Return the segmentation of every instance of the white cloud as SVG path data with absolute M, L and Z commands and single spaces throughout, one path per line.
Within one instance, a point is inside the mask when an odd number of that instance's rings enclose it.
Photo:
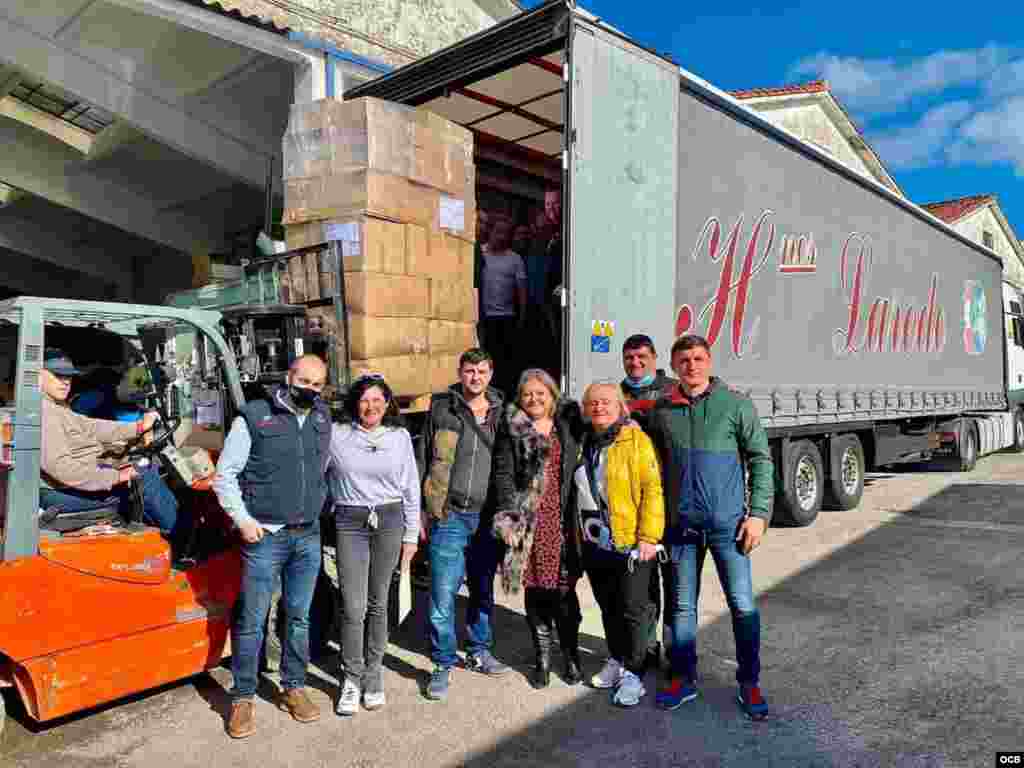
M 944 149 L 955 136 L 962 121 L 969 117 L 972 111 L 970 103 L 966 101 L 954 101 L 930 109 L 915 123 L 870 136 L 871 145 L 887 166 L 894 170 L 906 170 L 934 165 L 943 159 Z
M 984 87 L 987 96 L 991 98 L 998 98 L 1024 94 L 1024 57 L 1011 62 L 992 72 L 985 82 Z
M 866 59 L 855 57 L 843 57 L 824 52 L 802 59 L 790 69 L 793 77 L 815 76 L 826 79 L 835 95 L 855 113 L 895 111 L 917 96 L 937 94 L 952 87 L 978 85 L 989 78 L 1013 59 L 1013 49 L 996 45 L 989 45 L 981 48 L 956 51 L 939 51 L 926 56 L 901 62 L 891 59 Z
M 956 138 L 946 153 L 946 159 L 953 164 L 965 164 L 986 165 L 1004 163 L 1011 164 L 1019 176 L 1024 176 L 1024 95 L 1010 98 L 974 114 L 959 127 Z

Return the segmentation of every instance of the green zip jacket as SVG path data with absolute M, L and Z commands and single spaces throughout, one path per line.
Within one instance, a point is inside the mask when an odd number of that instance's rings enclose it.
M 666 543 L 677 543 L 683 529 L 719 529 L 737 526 L 746 513 L 749 481 L 749 514 L 770 522 L 774 493 L 772 460 L 767 436 L 753 403 L 749 398 L 729 388 L 719 379 L 713 377 L 709 389 L 691 400 L 677 390 L 668 397 L 661 398 L 650 413 L 647 427 L 661 459 L 667 518 Z

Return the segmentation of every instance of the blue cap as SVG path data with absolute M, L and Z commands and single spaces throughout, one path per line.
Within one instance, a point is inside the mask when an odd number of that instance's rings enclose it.
M 64 377 L 71 377 L 79 375 L 81 372 L 76 368 L 71 360 L 62 350 L 55 348 L 46 348 L 44 356 L 44 368 L 57 376 Z

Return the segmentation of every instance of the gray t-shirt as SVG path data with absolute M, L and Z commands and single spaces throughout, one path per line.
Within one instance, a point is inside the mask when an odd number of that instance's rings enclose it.
M 482 297 L 483 313 L 485 317 L 509 317 L 516 315 L 516 287 L 525 287 L 526 281 L 525 265 L 521 256 L 510 250 L 492 252 L 485 252 L 482 279 Z

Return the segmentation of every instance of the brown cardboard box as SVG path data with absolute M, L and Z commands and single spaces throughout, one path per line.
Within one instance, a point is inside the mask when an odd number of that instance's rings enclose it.
M 327 242 L 323 232 L 323 221 L 312 221 L 291 224 L 284 226 L 286 247 L 290 250 L 302 248 Z
M 455 279 L 450 277 L 444 278 L 430 279 L 429 317 L 433 319 L 459 321 L 467 323 L 472 323 L 476 321 L 476 305 L 472 281 Z
M 361 271 L 400 274 L 406 274 L 406 225 L 383 219 L 361 216 L 342 219 L 334 219 L 293 224 L 286 227 L 286 241 L 290 249 L 302 248 L 321 243 L 326 244 L 330 235 L 344 234 L 348 237 L 354 234 L 355 238 L 342 241 L 341 249 L 345 271 Z M 321 274 L 325 271 L 321 265 Z
M 428 350 L 428 320 L 421 318 L 399 317 L 379 317 L 353 313 L 349 317 L 349 330 L 352 359 L 362 359 L 388 357 L 411 354 L 425 354 Z
M 428 326 L 428 343 L 429 353 L 433 356 L 444 354 L 459 354 L 472 347 L 477 346 L 476 327 L 475 323 L 456 322 L 441 320 L 430 320 Z
M 291 303 L 303 303 L 307 301 L 306 278 L 306 273 L 302 258 L 294 258 L 287 259 L 287 268 L 290 284 L 290 299 Z
M 430 234 L 428 229 L 421 225 L 415 224 L 405 224 L 405 239 L 406 249 L 403 270 L 406 274 L 425 276 L 430 276 L 424 271 L 429 263 Z
M 292 107 L 283 143 L 284 179 L 331 175 L 363 168 L 399 175 L 461 197 L 473 184 L 473 138 L 471 132 L 427 110 L 414 108 L 372 98 L 363 98 L 346 102 L 328 99 Z
M 318 253 L 315 251 L 307 251 L 292 258 L 296 259 L 301 258 L 306 280 L 306 301 L 315 301 L 321 299 L 319 273 L 320 275 Z
M 429 378 L 430 392 L 440 392 L 445 390 L 457 380 L 459 354 L 449 354 L 447 355 L 431 355 L 429 359 Z
M 345 288 L 348 310 L 358 314 L 397 317 L 410 317 L 425 318 L 429 316 L 430 282 L 427 278 L 363 272 L 345 272 Z
M 446 232 L 437 230 L 428 230 L 415 225 L 407 225 L 406 273 L 413 275 L 420 275 L 428 277 L 438 277 L 450 275 L 458 279 L 472 279 L 472 257 L 467 263 L 462 246 L 462 241 Z
M 327 99 L 292 107 L 283 143 L 283 173 L 285 179 L 307 176 L 326 175 L 355 168 L 370 168 L 409 177 L 412 170 L 412 159 L 415 149 L 415 109 L 395 103 L 369 98 L 349 102 Z
M 429 356 L 425 355 L 408 355 L 392 357 L 384 357 L 361 360 L 352 360 L 351 371 L 353 378 L 368 373 L 377 373 L 382 374 L 396 396 L 418 395 L 429 391 Z
M 428 226 L 440 221 L 440 191 L 415 183 L 404 177 L 372 170 L 355 170 L 330 175 L 288 179 L 285 183 L 285 211 L 282 222 L 287 225 L 319 220 L 340 219 L 364 214 L 406 223 L 416 223 Z

